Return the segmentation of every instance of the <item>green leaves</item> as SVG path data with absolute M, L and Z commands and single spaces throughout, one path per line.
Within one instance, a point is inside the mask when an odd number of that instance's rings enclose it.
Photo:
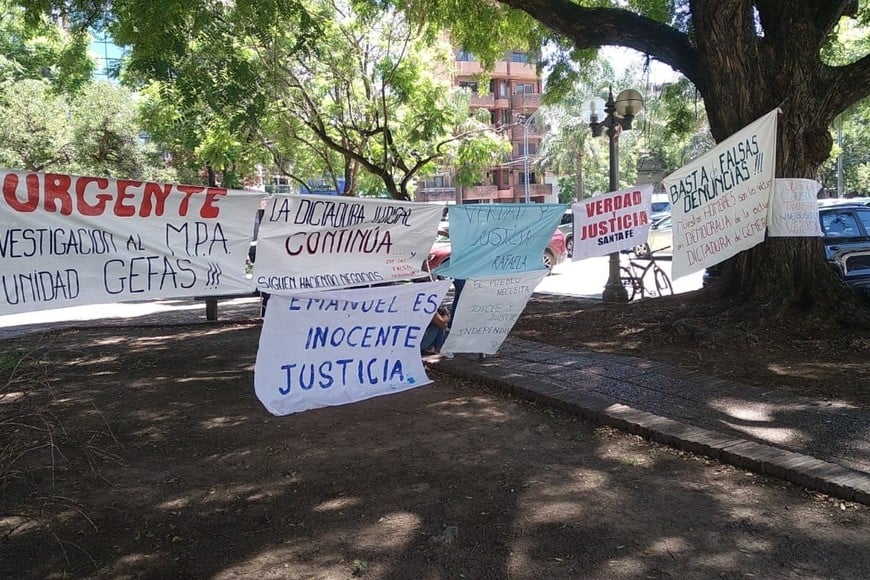
M 81 32 L 68 34 L 44 17 L 37 15 L 30 26 L 26 25 L 24 11 L 13 2 L 1 0 L 2 16 L 0 20 L 0 83 L 28 79 L 38 79 L 47 81 L 55 93 L 74 93 L 89 81 L 94 68 L 94 63 L 87 51 L 89 39 L 86 33 Z

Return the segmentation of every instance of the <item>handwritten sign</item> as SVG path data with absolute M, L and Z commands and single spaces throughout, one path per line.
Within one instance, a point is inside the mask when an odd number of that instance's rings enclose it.
M 775 186 L 768 213 L 768 235 L 774 237 L 818 237 L 823 236 L 819 220 L 819 212 L 817 195 L 822 185 L 813 179 L 775 179 Z
M 563 204 L 513 203 L 499 204 L 466 204 L 449 207 L 451 254 L 450 261 L 434 270 L 439 275 L 456 278 L 467 278 L 478 276 L 506 275 L 543 269 L 542 256 L 566 208 Z
M 253 283 L 245 277 L 245 261 L 252 237 L 254 216 L 262 193 L 210 187 L 166 184 L 128 180 L 0 170 L 0 315 L 91 304 L 253 291 Z
M 266 208 L 261 226 L 254 276 L 258 289 L 275 294 L 291 294 L 316 290 L 337 289 L 411 279 L 423 275 L 422 267 L 431 248 L 442 212 L 442 205 L 374 199 L 310 195 L 284 195 L 274 197 Z
M 674 244 L 672 268 L 673 278 L 679 278 L 723 261 L 764 241 L 769 201 L 773 186 L 776 152 L 776 132 L 779 109 L 775 109 L 725 140 L 697 160 L 669 175 L 663 181 L 663 185 L 671 200 Z
M 311 409 L 345 404 L 419 387 L 432 382 L 425 374 L 419 347 L 422 336 L 448 289 L 449 280 L 371 288 L 303 293 L 290 296 L 273 296 L 269 302 L 260 338 L 255 368 L 254 384 L 256 395 L 271 414 L 285 415 Z
M 609 193 L 576 203 L 572 207 L 574 219 L 574 241 L 573 260 L 581 260 L 586 258 L 606 255 L 640 245 L 646 241 L 650 224 L 649 214 L 651 209 L 653 186 L 650 184 Z
M 495 354 L 514 325 L 537 286 L 546 275 L 546 271 L 520 273 L 515 275 L 471 278 L 466 281 L 456 308 L 451 330 L 441 351 L 448 353 L 458 353 L 465 352 L 489 354 Z

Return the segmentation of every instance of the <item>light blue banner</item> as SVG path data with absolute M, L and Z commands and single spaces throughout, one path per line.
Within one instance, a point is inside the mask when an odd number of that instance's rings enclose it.
M 435 273 L 442 276 L 464 279 L 475 277 L 503 275 L 544 269 L 542 256 L 567 206 L 562 204 L 518 203 L 502 203 L 498 204 L 462 204 L 449 207 L 449 233 L 451 244 L 451 256 L 448 262 L 435 269 Z

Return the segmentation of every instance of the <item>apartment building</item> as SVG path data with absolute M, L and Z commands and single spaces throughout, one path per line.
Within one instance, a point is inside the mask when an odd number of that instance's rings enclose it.
M 512 51 L 490 71 L 485 71 L 481 64 L 469 52 L 457 51 L 453 75 L 454 86 L 468 88 L 472 94 L 470 108 L 489 110 L 492 125 L 508 131 L 512 145 L 512 154 L 498 166 L 487 170 L 485 182 L 459 190 L 454 185 L 450 168 L 444 168 L 435 176 L 419 181 L 415 195 L 416 201 L 475 203 L 508 202 L 550 202 L 553 197 L 552 185 L 544 182 L 544 174 L 533 168 L 545 131 L 541 123 L 536 123 L 534 116 L 541 104 L 542 81 L 536 70 L 536 64 L 530 61 L 528 53 Z M 489 80 L 489 87 L 479 87 L 479 79 L 483 73 Z

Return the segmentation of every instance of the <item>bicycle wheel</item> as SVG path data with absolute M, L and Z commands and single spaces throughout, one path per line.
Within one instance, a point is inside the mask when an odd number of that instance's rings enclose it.
M 620 268 L 620 281 L 627 291 L 628 300 L 630 301 L 634 299 L 636 295 L 642 295 L 642 290 L 638 280 L 629 268 L 624 266 Z
M 660 268 L 657 265 L 654 269 L 654 280 L 659 295 L 663 297 L 666 293 L 672 296 L 674 293 L 671 281 L 666 273 Z

